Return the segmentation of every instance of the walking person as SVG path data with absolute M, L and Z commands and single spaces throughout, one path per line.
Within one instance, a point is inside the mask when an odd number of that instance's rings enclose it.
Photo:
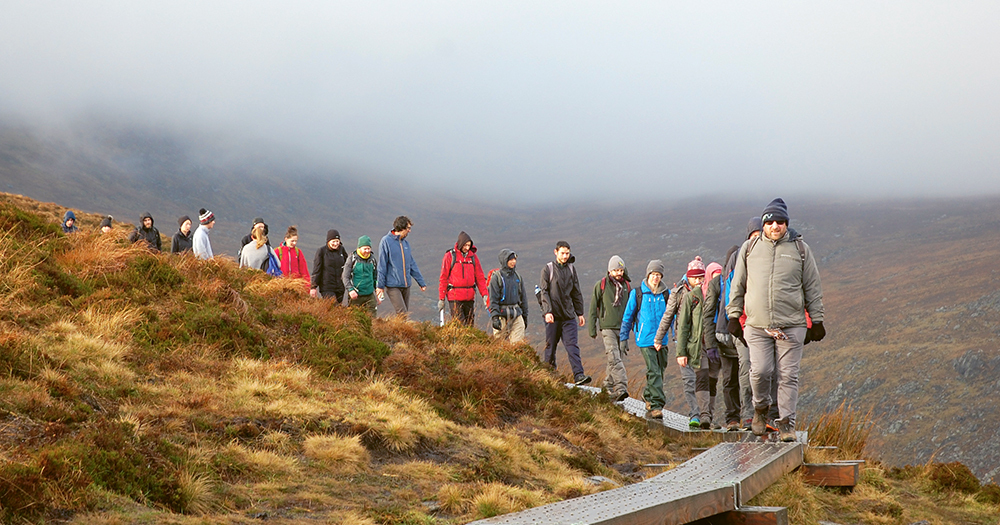
M 141 240 L 145 242 L 147 246 L 151 251 L 160 252 L 162 248 L 160 234 L 154 225 L 154 221 L 150 213 L 146 212 L 141 216 L 140 223 L 129 236 L 129 242 L 135 243 Z
M 99 229 L 102 234 L 106 234 L 112 231 L 112 224 L 113 218 L 110 214 L 104 217 L 99 225 Z
M 686 273 L 670 291 L 666 308 L 657 330 L 654 340 L 654 346 L 658 348 L 668 346 L 667 337 L 675 326 L 683 298 L 692 289 Z M 695 393 L 697 378 L 696 372 L 690 367 L 679 367 L 685 399 L 688 409 L 689 424 L 691 428 L 700 428 L 701 422 L 701 411 Z M 676 353 L 676 329 L 673 329 L 673 340 L 675 344 L 675 355 Z M 695 261 L 701 262 L 700 256 L 696 256 Z M 689 264 L 688 272 L 691 269 Z
M 713 429 L 714 411 L 717 381 L 721 362 L 716 342 L 714 326 L 710 328 L 704 316 L 714 317 L 716 303 L 706 296 L 708 284 L 705 280 L 708 275 L 721 273 L 722 267 L 716 263 L 709 264 L 708 269 L 704 267 L 699 257 L 689 264 L 686 276 L 691 289 L 683 298 L 677 321 L 677 342 L 676 346 L 677 362 L 680 367 L 688 367 L 695 371 L 695 395 L 700 411 L 699 423 L 701 429 Z
M 61 225 L 64 234 L 76 233 L 79 229 L 76 223 L 76 218 L 75 213 L 71 210 L 67 210 L 64 214 Z
M 539 283 L 541 307 L 545 323 L 546 344 L 543 353 L 545 362 L 555 370 L 556 364 L 555 350 L 559 340 L 563 341 L 574 376 L 574 382 L 578 385 L 589 384 L 593 379 L 584 372 L 578 344 L 578 328 L 585 325 L 583 298 L 577 273 L 573 265 L 575 258 L 571 253 L 570 245 L 565 241 L 558 241 L 554 250 L 555 260 L 546 264 L 542 269 Z
M 626 303 L 620 331 L 620 340 L 625 341 L 634 327 L 636 344 L 642 353 L 646 366 L 646 385 L 643 392 L 643 396 L 648 406 L 646 417 L 654 419 L 662 419 L 662 412 L 665 401 L 665 395 L 663 389 L 663 372 L 668 364 L 667 349 L 654 343 L 659 324 L 664 314 L 669 296 L 669 289 L 662 281 L 664 266 L 661 260 L 652 260 L 647 265 L 645 278 L 640 285 L 632 290 Z
M 517 343 L 523 340 L 527 323 L 528 309 L 524 283 L 516 270 L 517 258 L 516 253 L 509 249 L 501 249 L 498 255 L 500 266 L 497 270 L 493 271 L 488 284 L 488 301 L 494 338 L 505 338 L 512 343 Z
M 314 257 L 310 293 L 311 297 L 321 297 L 327 299 L 334 299 L 336 304 L 340 304 L 344 301 L 345 287 L 343 280 L 343 269 L 348 257 L 347 250 L 342 246 L 339 230 L 331 229 L 327 231 L 326 244 L 318 249 Z
M 596 339 L 599 329 L 604 344 L 606 360 L 606 373 L 603 387 L 615 402 L 622 401 L 628 397 L 628 382 L 627 373 L 623 360 L 629 349 L 627 340 L 620 340 L 620 330 L 631 287 L 624 261 L 619 255 L 613 255 L 609 260 L 607 274 L 595 284 L 588 314 L 588 327 L 590 337 Z
M 725 259 L 727 263 L 723 270 L 709 281 L 706 302 L 715 305 L 713 318 L 706 324 L 706 334 L 714 333 L 720 354 L 721 366 L 719 377 L 722 384 L 722 393 L 724 408 L 724 416 L 727 431 L 736 431 L 741 429 L 742 412 L 752 413 L 750 398 L 744 401 L 741 394 L 742 390 L 740 351 L 737 347 L 742 347 L 745 355 L 745 345 L 728 333 L 726 311 L 731 283 L 732 268 L 739 246 L 735 245 L 730 248 Z M 745 381 L 746 387 L 749 393 L 749 382 Z M 747 358 L 747 375 L 749 372 L 749 362 Z
M 212 259 L 214 256 L 209 237 L 209 232 L 214 226 L 216 221 L 214 213 L 202 207 L 199 211 L 199 219 L 200 225 L 193 235 L 192 244 L 192 249 L 196 257 L 205 260 Z
M 250 233 L 241 238 L 240 248 L 237 255 L 237 260 L 238 260 L 243 248 L 248 244 L 253 241 L 253 231 L 259 225 L 263 225 L 263 233 L 266 239 L 269 234 L 268 226 L 260 216 L 253 219 Z M 269 239 L 266 244 L 270 247 Z
M 394 220 L 393 229 L 381 239 L 379 245 L 377 275 L 378 293 L 386 295 L 392 304 L 396 314 L 408 313 L 409 306 L 410 288 L 412 281 L 416 281 L 421 291 L 426 291 L 426 284 L 415 261 L 412 256 L 409 243 L 406 239 L 412 229 L 413 223 L 405 216 L 399 216 Z
M 283 277 L 290 278 L 295 278 L 303 280 L 303 285 L 307 291 L 310 289 L 310 281 L 311 277 L 309 272 L 306 258 L 301 249 L 297 248 L 297 242 L 299 237 L 297 226 L 293 225 L 288 227 L 282 244 L 274 251 L 279 261 Z M 264 230 L 266 235 L 267 228 L 265 224 Z
M 751 367 L 750 378 L 753 393 L 754 415 L 751 427 L 755 435 L 764 435 L 771 394 L 766 385 L 775 369 L 778 373 L 778 408 L 780 417 L 775 422 L 782 441 L 794 441 L 798 388 L 798 379 L 803 345 L 808 342 L 822 340 L 825 334 L 821 284 L 817 265 L 811 250 L 798 233 L 789 228 L 789 217 L 786 204 L 780 198 L 772 200 L 762 213 L 763 235 L 744 242 L 737 257 L 729 306 L 727 308 L 729 333 L 737 337 L 745 337 L 749 350 Z M 745 330 L 741 327 L 739 318 L 745 310 L 747 316 Z M 811 317 L 812 326 L 807 329 L 806 312 Z
M 357 249 L 350 254 L 343 268 L 342 278 L 348 297 L 348 306 L 363 306 L 374 318 L 377 314 L 377 304 L 383 300 L 382 292 L 377 289 L 377 261 L 372 252 L 370 236 L 362 235 L 358 240 Z
M 179 230 L 171 237 L 171 246 L 170 250 L 172 254 L 182 253 L 191 250 L 193 246 L 192 222 L 189 216 L 185 215 L 178 218 L 178 222 Z
M 438 311 L 443 313 L 446 299 L 451 305 L 451 317 L 468 326 L 473 326 L 475 319 L 475 300 L 477 290 L 486 305 L 488 292 L 483 271 L 476 252 L 477 250 L 471 238 L 466 232 L 462 231 L 459 235 L 454 247 L 446 252 L 442 261 L 439 283 L 439 292 Z
M 269 260 L 271 250 L 267 242 L 267 237 L 265 233 L 263 224 L 259 223 L 252 229 L 251 236 L 252 241 L 243 247 L 240 252 L 239 265 L 242 268 L 250 268 L 262 270 L 266 270 L 266 265 Z

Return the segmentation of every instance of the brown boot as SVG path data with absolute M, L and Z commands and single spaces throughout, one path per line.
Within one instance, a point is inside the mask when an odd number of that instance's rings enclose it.
M 661 419 L 663 418 L 663 414 L 661 409 L 654 409 L 649 412 L 649 418 L 654 419 Z
M 755 408 L 754 416 L 751 425 L 751 430 L 754 435 L 760 436 L 765 434 L 767 425 L 766 423 L 767 413 L 770 407 L 765 407 L 761 409 Z
M 787 417 L 787 418 L 775 420 L 776 425 L 779 433 L 779 437 L 782 442 L 792 442 L 796 441 L 797 437 L 795 430 L 794 423 L 790 422 Z

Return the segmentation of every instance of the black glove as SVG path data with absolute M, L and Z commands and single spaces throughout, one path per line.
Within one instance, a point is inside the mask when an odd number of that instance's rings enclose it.
M 525 329 L 527 328 L 528 323 L 528 319 L 526 314 L 522 316 L 523 322 Z
M 734 318 L 729 318 L 727 326 L 727 331 L 733 336 L 742 340 L 744 336 L 744 331 L 738 317 Z
M 807 329 L 806 336 L 804 344 L 809 342 L 816 341 L 821 341 L 825 336 L 826 332 L 822 322 L 813 322 L 812 327 Z
M 710 348 L 706 350 L 706 355 L 708 359 L 714 363 L 717 363 L 721 361 L 719 350 L 716 348 Z
M 496 330 L 501 330 L 503 326 L 500 316 L 493 316 L 492 319 L 492 327 Z

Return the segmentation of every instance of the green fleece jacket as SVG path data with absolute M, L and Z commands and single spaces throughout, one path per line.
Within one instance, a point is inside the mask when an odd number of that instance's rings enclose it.
M 813 322 L 821 322 L 825 319 L 820 278 L 815 259 L 808 245 L 804 246 L 805 258 L 800 256 L 795 240 L 799 235 L 790 228 L 784 237 L 775 241 L 763 237 L 746 241 L 741 247 L 736 260 L 729 303 L 726 310 L 728 319 L 739 318 L 745 310 L 747 317 L 746 324 L 758 328 L 806 327 L 805 314 L 807 310 Z
M 619 304 L 615 306 L 615 299 L 616 287 L 611 276 L 607 276 L 595 284 L 588 314 L 588 321 L 589 335 L 593 338 L 597 336 L 598 330 L 610 329 L 619 331 L 624 312 L 628 302 L 631 289 L 629 282 L 623 280 Z M 604 290 L 601 290 L 601 281 L 605 282 Z

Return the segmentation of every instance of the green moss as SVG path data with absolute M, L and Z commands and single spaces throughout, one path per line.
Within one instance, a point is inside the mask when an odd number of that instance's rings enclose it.
M 944 491 L 955 491 L 970 494 L 974 494 L 980 491 L 981 486 L 979 481 L 967 466 L 959 462 L 953 462 L 949 463 L 934 463 L 929 466 L 928 475 L 928 479 L 932 482 L 936 489 Z

